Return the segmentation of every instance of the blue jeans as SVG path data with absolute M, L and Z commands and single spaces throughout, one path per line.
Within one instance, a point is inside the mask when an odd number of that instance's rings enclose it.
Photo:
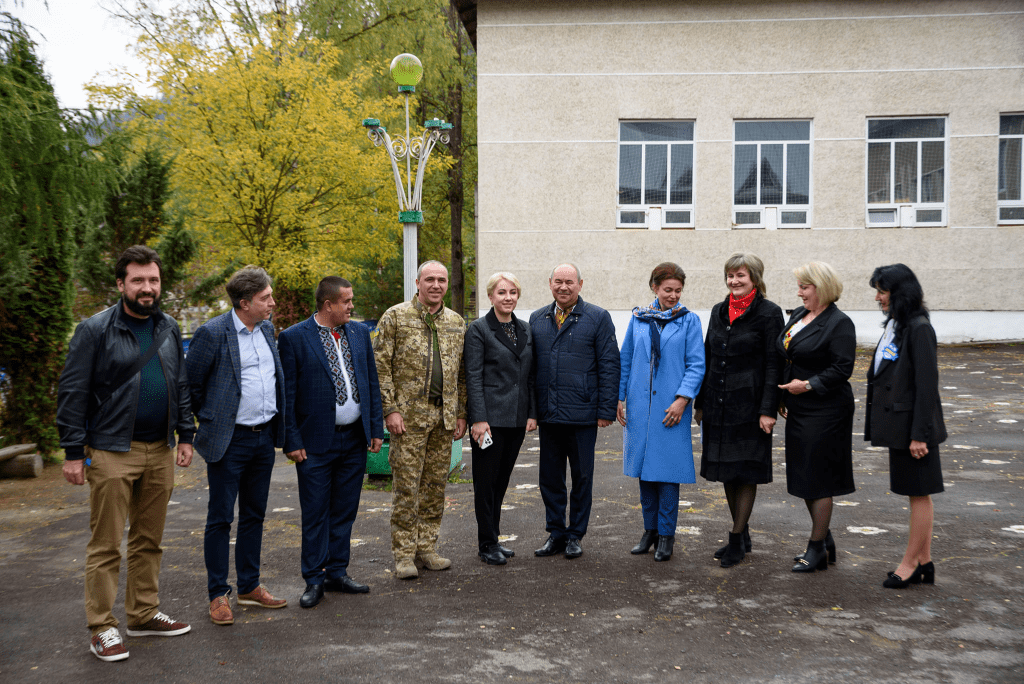
M 296 465 L 302 521 L 301 572 L 307 584 L 322 584 L 325 578 L 336 579 L 346 576 L 349 562 L 351 531 L 357 514 L 366 462 L 367 447 L 362 422 L 358 422 L 336 431 L 329 451 L 321 454 L 307 454 L 307 458 Z
M 592 503 L 592 489 L 597 425 L 581 426 L 580 425 L 540 424 L 539 433 L 540 448 L 539 469 L 539 484 L 546 511 L 546 528 L 550 535 L 556 539 L 574 538 L 582 539 L 587 530 Z M 572 487 L 568 497 L 571 507 L 569 511 L 569 525 L 566 525 L 567 492 L 566 487 L 566 464 L 567 460 L 572 478 Z
M 639 484 L 645 530 L 656 530 L 660 536 L 674 536 L 677 524 L 679 497 L 679 483 L 651 482 L 640 479 Z
M 208 577 L 209 600 L 230 593 L 231 588 L 228 583 L 230 532 L 237 498 L 239 513 L 235 549 L 235 562 L 237 589 L 240 594 L 248 593 L 258 588 L 263 527 L 275 457 L 273 429 L 269 427 L 259 432 L 242 429 L 237 426 L 223 458 L 216 462 L 207 464 L 209 500 L 204 542 L 204 554 Z

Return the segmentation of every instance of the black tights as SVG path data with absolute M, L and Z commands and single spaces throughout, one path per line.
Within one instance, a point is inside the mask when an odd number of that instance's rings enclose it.
M 732 530 L 734 534 L 742 533 L 747 526 L 756 497 L 757 485 L 741 483 L 725 483 L 724 488 L 727 500 L 734 524 Z
M 833 502 L 832 497 L 815 499 L 805 499 L 805 503 L 812 519 L 812 530 L 810 538 L 811 541 L 819 541 L 824 540 L 829 529 L 833 506 Z

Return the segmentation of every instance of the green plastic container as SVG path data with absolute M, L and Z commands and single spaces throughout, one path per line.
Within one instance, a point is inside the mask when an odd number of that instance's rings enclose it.
M 390 433 L 385 429 L 384 436 L 384 441 L 381 449 L 379 453 L 375 454 L 368 451 L 367 458 L 366 473 L 373 475 L 391 475 L 391 469 L 388 456 L 390 449 Z M 462 462 L 462 439 L 452 442 L 450 467 L 449 473 L 453 472 Z

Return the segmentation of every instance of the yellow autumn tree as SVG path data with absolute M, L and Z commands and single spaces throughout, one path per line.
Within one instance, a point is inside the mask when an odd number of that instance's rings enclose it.
M 162 16 L 141 2 L 134 13 L 125 16 L 141 30 L 138 51 L 150 68 L 146 79 L 121 73 L 118 85 L 93 87 L 94 100 L 132 113 L 125 124 L 162 141 L 173 160 L 171 180 L 179 208 L 215 266 L 239 261 L 264 265 L 280 284 L 293 289 L 313 286 L 323 275 L 350 273 L 356 256 L 392 257 L 400 248 L 400 228 L 390 168 L 380 151 L 374 149 L 360 123 L 397 106 L 394 98 L 368 101 L 364 85 L 371 74 L 358 69 L 338 79 L 339 48 L 302 34 L 280 1 L 260 14 L 249 1 L 223 3 L 192 0 Z M 141 90 L 147 83 L 156 87 L 156 97 Z

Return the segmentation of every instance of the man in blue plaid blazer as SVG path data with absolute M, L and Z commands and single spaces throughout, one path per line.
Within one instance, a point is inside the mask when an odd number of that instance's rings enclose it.
M 194 334 L 186 361 L 192 405 L 199 424 L 193 448 L 206 460 L 210 499 L 204 541 L 211 621 L 219 625 L 234 624 L 228 597 L 232 589 L 228 583 L 230 530 L 237 498 L 239 511 L 235 550 L 237 604 L 274 608 L 285 608 L 287 600 L 274 598 L 259 581 L 262 534 L 276 447 L 284 446 L 286 407 L 283 370 L 269 319 L 274 307 L 270 276 L 261 268 L 249 266 L 235 273 L 226 287 L 234 309 L 207 322 Z
M 280 333 L 280 351 L 286 379 L 287 419 L 284 451 L 296 464 L 302 516 L 301 572 L 307 586 L 299 602 L 302 608 L 312 608 L 322 600 L 325 592 L 368 593 L 369 587 L 352 579 L 348 573 L 351 533 L 358 509 L 368 450 L 377 454 L 383 443 L 383 414 L 377 370 L 367 326 L 349 321 L 354 306 L 352 285 L 348 280 L 332 275 L 320 281 L 315 294 L 317 309 L 316 314 Z

